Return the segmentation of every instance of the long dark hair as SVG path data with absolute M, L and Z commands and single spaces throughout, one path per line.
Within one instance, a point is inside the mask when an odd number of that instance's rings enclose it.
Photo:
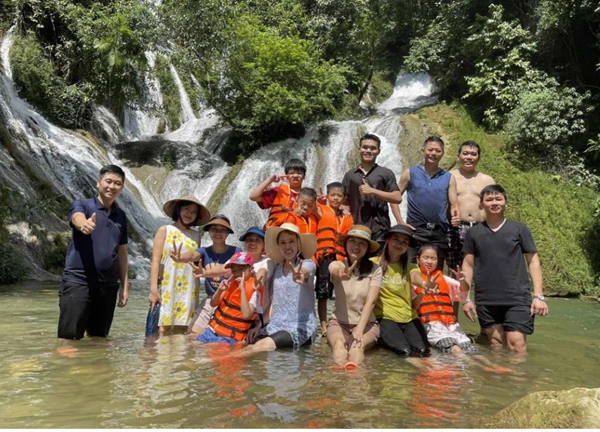
M 368 257 L 369 252 L 367 248 L 366 254 L 361 258 L 358 266 L 359 274 L 358 280 L 362 280 L 364 278 L 369 276 L 373 270 L 374 264 L 370 261 Z M 349 255 L 347 248 L 347 244 L 349 237 L 348 237 L 344 245 L 344 249 L 347 257 L 351 256 Z
M 387 271 L 387 270 L 390 263 L 390 259 L 387 241 L 381 250 L 380 257 L 380 262 L 379 264 L 382 270 L 384 277 Z M 404 279 L 408 280 L 408 274 L 407 270 L 408 264 L 408 252 L 406 252 L 400 256 L 400 262 L 402 270 L 402 274 Z

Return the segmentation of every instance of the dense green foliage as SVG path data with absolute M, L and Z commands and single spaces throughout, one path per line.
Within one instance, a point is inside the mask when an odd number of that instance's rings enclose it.
M 489 134 L 475 124 L 462 106 L 440 104 L 419 111 L 416 115 L 422 123 L 429 125 L 445 138 L 448 146 L 445 157 L 445 165 L 454 160 L 459 143 L 473 139 L 482 146 L 482 155 L 479 167 L 506 188 L 508 196 L 507 217 L 522 221 L 530 227 L 539 251 L 543 274 L 545 293 L 556 295 L 600 295 L 600 239 L 597 234 L 600 225 L 598 215 L 593 213 L 597 206 L 598 193 L 592 188 L 579 186 L 558 176 L 551 176 L 543 170 L 537 169 L 524 170 L 513 164 L 505 150 L 505 137 L 501 134 Z
M 4 187 L 0 187 L 0 285 L 12 284 L 20 281 L 25 277 L 24 260 L 22 256 L 10 240 L 10 236 L 5 226 L 5 223 L 11 215 L 9 203 L 14 199 L 13 193 Z

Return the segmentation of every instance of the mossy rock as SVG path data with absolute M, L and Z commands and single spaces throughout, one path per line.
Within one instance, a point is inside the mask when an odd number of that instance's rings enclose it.
M 596 429 L 600 424 L 600 389 L 575 388 L 567 391 L 544 391 L 531 394 L 515 402 L 492 417 L 485 420 L 480 427 L 509 429 L 524 428 L 530 429 L 535 428 L 571 428 Z

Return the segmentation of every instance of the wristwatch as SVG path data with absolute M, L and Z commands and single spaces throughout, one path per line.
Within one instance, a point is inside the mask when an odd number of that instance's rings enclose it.
M 532 296 L 536 299 L 537 299 L 541 301 L 545 301 L 545 298 L 543 294 L 540 294 Z

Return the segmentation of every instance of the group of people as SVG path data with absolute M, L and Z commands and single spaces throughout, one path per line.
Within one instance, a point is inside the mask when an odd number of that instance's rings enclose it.
M 319 334 L 331 344 L 334 363 L 344 367 L 357 367 L 368 349 L 378 345 L 407 358 L 429 356 L 430 347 L 455 354 L 478 352 L 457 321 L 458 301 L 462 298 L 464 314 L 473 321 L 477 318 L 492 347 L 506 346 L 516 352 L 526 352 L 526 336 L 533 333 L 534 316 L 549 313 L 542 291 L 542 276 L 538 253 L 530 231 L 525 224 L 505 218 L 507 192 L 490 177 L 477 170 L 482 148 L 471 140 L 458 147 L 458 170 L 448 171 L 438 167 L 445 150 L 440 137 L 428 137 L 422 146 L 423 164 L 405 169 L 398 184 L 392 171 L 375 163 L 382 144 L 376 135 L 366 134 L 359 141 L 360 163 L 339 181 L 326 185 L 325 195 L 303 185 L 307 167 L 302 160 L 291 159 L 284 166 L 285 175 L 273 174 L 251 191 L 249 198 L 270 214 L 264 227 L 248 227 L 239 238 L 243 249 L 227 244 L 227 237 L 235 233 L 226 214 L 212 215 L 196 197 L 190 195 L 166 201 L 162 209 L 174 222 L 159 228 L 154 238 L 149 299 L 151 313 L 159 309 L 159 334 L 184 333 L 200 343 L 244 344 L 234 355 L 244 355 L 281 348 L 297 348 L 314 343 Z M 114 200 L 124 188 L 125 176 L 119 166 L 103 166 L 97 184 L 99 197 L 73 202 L 69 219 L 73 232 L 60 289 L 59 338 L 73 339 L 108 335 L 116 302 L 122 308 L 127 302 L 127 230 L 125 216 Z M 399 206 L 405 191 L 408 203 L 407 220 L 402 219 Z M 208 232 L 212 245 L 201 247 L 201 232 Z M 200 278 L 204 278 L 205 298 L 200 300 Z M 327 308 L 329 299 L 335 301 L 330 317 Z M 389 205 L 397 224 L 391 226 Z M 474 286 L 474 304 L 469 294 Z M 444 261 L 449 271 L 444 276 Z

